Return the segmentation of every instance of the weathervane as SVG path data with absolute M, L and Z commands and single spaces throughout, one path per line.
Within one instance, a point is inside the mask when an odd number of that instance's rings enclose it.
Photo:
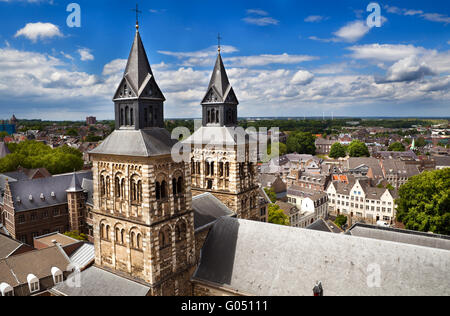
M 139 19 L 139 14 L 142 14 L 142 10 L 141 12 L 138 8 L 138 4 L 136 4 L 136 9 L 132 9 L 131 11 L 136 12 L 136 28 L 138 31 L 139 27 L 139 22 L 138 17 Z
M 218 33 L 218 51 L 220 54 L 221 50 L 221 39 L 222 39 L 220 35 L 220 33 Z

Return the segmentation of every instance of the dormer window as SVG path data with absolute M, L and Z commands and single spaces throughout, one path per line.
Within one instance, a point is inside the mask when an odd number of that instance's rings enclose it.
M 1 283 L 0 286 L 0 292 L 1 296 L 14 296 L 14 291 L 12 287 L 9 284 L 5 283 Z
M 63 282 L 63 275 L 62 271 L 58 268 L 57 267 L 53 267 L 51 270 L 52 275 L 53 279 L 55 285 L 59 284 Z
M 28 286 L 29 286 L 30 293 L 34 293 L 39 291 L 40 289 L 39 280 L 35 275 L 31 274 L 30 273 L 27 277 Z

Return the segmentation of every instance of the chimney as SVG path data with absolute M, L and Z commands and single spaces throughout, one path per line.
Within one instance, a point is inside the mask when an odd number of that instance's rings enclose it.
M 314 297 L 320 297 L 324 296 L 323 293 L 324 295 L 322 284 L 323 283 L 319 281 L 319 283 L 318 281 L 313 289 L 313 293 Z

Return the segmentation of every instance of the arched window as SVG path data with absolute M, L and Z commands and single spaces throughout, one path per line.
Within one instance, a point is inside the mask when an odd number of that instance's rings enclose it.
M 141 203 L 142 203 L 143 199 L 142 190 L 142 181 L 139 180 L 138 183 L 138 188 L 137 186 L 138 194 L 138 202 Z
M 159 182 L 156 182 L 156 189 L 155 187 L 156 195 L 156 199 L 159 200 L 161 199 L 161 186 Z
M 125 125 L 129 125 L 129 107 L 127 107 L 129 106 L 125 107 Z
M 115 239 L 116 243 L 120 243 L 120 230 L 121 229 L 117 228 L 115 230 Z
M 208 177 L 210 174 L 210 166 L 209 162 L 205 162 L 205 172 Z
M 172 234 L 171 230 L 169 226 L 164 226 L 166 227 L 162 228 L 159 234 L 160 249 L 164 249 L 170 247 L 171 245 L 171 234 Z
M 106 194 L 109 198 L 110 195 L 110 191 L 111 185 L 110 177 L 108 175 L 106 178 Z
M 215 121 L 215 110 L 211 110 L 211 122 L 209 123 L 214 123 Z
M 123 199 L 125 198 L 125 179 L 123 179 L 122 178 L 120 188 L 122 200 Z
M 131 244 L 131 248 L 135 248 L 136 246 L 135 240 L 135 236 L 136 236 L 134 232 L 131 232 L 130 238 Z
M 211 162 L 210 173 L 211 171 L 211 176 L 214 176 L 215 174 L 215 163 L 213 162 Z
M 121 108 L 120 113 L 120 125 L 123 126 L 124 124 L 124 110 L 125 109 Z
M 109 241 L 110 239 L 110 229 L 109 225 L 106 225 L 105 235 L 105 239 Z
M 105 239 L 105 233 L 106 235 L 105 226 L 104 224 L 101 224 L 100 227 L 100 235 L 102 239 Z
M 230 175 L 230 166 L 229 162 L 226 162 L 225 167 L 225 171 L 226 177 L 229 177 Z
M 216 110 L 216 122 L 218 125 L 219 121 L 219 110 Z
M 115 179 L 115 194 L 116 198 L 120 198 L 121 196 L 121 189 L 120 180 L 119 176 L 116 176 Z
M 102 174 L 100 177 L 101 192 L 101 196 L 105 196 L 106 192 L 106 185 L 105 178 Z
M 183 182 L 183 178 L 181 177 L 179 177 L 177 183 L 177 190 L 178 194 L 182 194 L 184 190 Z
M 141 234 L 137 234 L 136 241 L 136 248 L 138 249 L 142 249 L 142 239 Z
M 182 221 L 181 221 L 177 224 L 175 234 L 176 238 L 176 242 L 180 242 L 185 240 L 186 238 L 186 224 Z
M 174 196 L 176 196 L 178 192 L 177 191 L 177 179 L 173 178 L 175 179 L 172 179 L 172 192 Z
M 135 180 L 133 179 L 131 179 L 130 186 L 130 190 L 131 200 L 132 202 L 136 202 L 137 200 L 137 185 Z
M 162 180 L 161 187 L 161 199 L 166 199 L 167 197 L 167 184 L 165 180 L 163 182 Z
M 123 228 L 120 233 L 120 238 L 121 236 L 120 240 L 122 245 L 126 244 L 125 243 L 125 231 Z
M 132 107 L 130 110 L 130 125 L 133 126 L 134 124 L 134 110 Z

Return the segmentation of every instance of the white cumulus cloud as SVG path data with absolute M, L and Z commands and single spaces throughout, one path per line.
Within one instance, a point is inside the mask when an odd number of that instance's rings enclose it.
M 56 37 L 62 37 L 63 35 L 59 29 L 59 27 L 51 23 L 46 23 L 39 22 L 35 23 L 29 23 L 24 27 L 16 32 L 15 36 L 16 38 L 21 36 L 25 37 L 34 42 L 40 39 L 48 39 Z

